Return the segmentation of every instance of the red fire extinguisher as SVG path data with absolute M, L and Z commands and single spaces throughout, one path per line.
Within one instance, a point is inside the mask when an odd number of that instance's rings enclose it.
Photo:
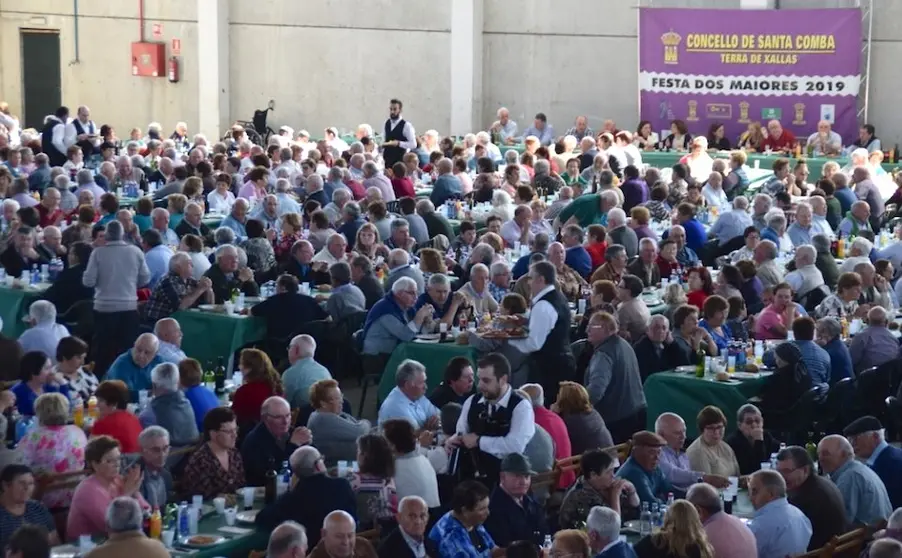
M 168 78 L 169 82 L 173 83 L 177 83 L 179 80 L 179 63 L 177 57 L 174 56 L 170 58 L 168 68 Z

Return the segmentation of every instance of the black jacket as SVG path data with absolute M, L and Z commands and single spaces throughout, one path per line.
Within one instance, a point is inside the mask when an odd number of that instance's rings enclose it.
M 741 431 L 737 429 L 725 440 L 733 450 L 740 468 L 740 475 L 748 475 L 760 469 L 760 463 L 769 461 L 771 454 L 779 451 L 779 443 L 769 432 L 764 432 L 763 440 L 752 444 Z
M 40 265 L 49 262 L 40 257 L 40 252 L 38 252 L 39 259 L 34 260 L 23 258 L 11 243 L 0 255 L 0 264 L 6 271 L 7 275 L 11 275 L 16 277 L 20 277 L 22 272 L 26 270 L 30 270 L 33 265 Z
M 290 258 L 280 267 L 280 273 L 287 273 L 296 277 L 299 283 L 313 283 L 314 285 L 329 284 L 331 281 L 331 277 L 328 271 L 315 271 L 309 264 L 303 270 L 300 264 L 294 258 Z
M 384 288 L 382 284 L 374 274 L 371 273 L 363 277 L 355 284 L 364 294 L 366 302 L 366 310 L 370 310 L 376 302 L 384 298 L 385 294 Z
M 274 437 L 262 422 L 256 425 L 246 436 L 240 449 L 244 466 L 247 486 L 265 486 L 266 473 L 270 468 L 280 472 L 283 462 L 288 461 L 290 456 L 299 447 L 287 441 L 281 448 Z
M 63 270 L 58 277 L 44 293 L 44 299 L 52 302 L 57 309 L 59 314 L 65 313 L 77 302 L 84 300 L 92 300 L 94 295 L 94 289 L 84 286 L 82 282 L 85 265 L 79 264 Z
M 413 552 L 408 545 L 401 532 L 400 527 L 396 527 L 382 542 L 377 549 L 378 558 L 414 558 Z M 435 544 L 428 536 L 424 536 L 424 545 L 427 558 L 439 558 L 438 548 Z
M 201 237 L 204 245 L 212 247 L 215 243 L 212 232 L 207 225 L 201 223 L 199 230 L 194 228 L 190 223 L 183 219 L 176 227 L 175 231 L 180 239 L 187 234 L 193 234 Z
M 237 279 L 237 271 L 231 280 L 227 278 L 219 266 L 214 263 L 203 275 L 207 277 L 212 281 L 212 289 L 216 304 L 221 304 L 230 299 L 232 289 L 237 288 L 247 296 L 259 296 L 259 287 L 253 279 L 246 282 L 242 282 Z
M 356 498 L 349 482 L 345 479 L 329 477 L 323 472 L 305 477 L 299 477 L 297 483 L 293 489 L 279 497 L 275 503 L 267 506 L 257 514 L 255 522 L 258 528 L 267 531 L 271 531 L 284 521 L 291 520 L 298 522 L 306 528 L 309 548 L 313 548 L 320 541 L 321 529 L 325 517 L 334 510 L 344 510 L 356 519 L 357 515 L 357 505 Z
M 677 344 L 674 342 L 664 345 L 663 350 L 659 354 L 652 343 L 647 336 L 644 336 L 633 345 L 643 382 L 652 374 L 664 371 L 672 370 L 678 366 L 686 364 L 685 360 Z
M 453 402 L 463 405 L 466 400 L 473 393 L 468 393 L 463 396 L 458 396 L 450 386 L 449 386 L 443 382 L 437 386 L 429 396 L 429 400 L 438 408 L 440 409 L 448 403 Z

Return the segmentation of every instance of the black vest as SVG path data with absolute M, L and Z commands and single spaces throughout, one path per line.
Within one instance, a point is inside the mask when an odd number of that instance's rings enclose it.
M 42 139 L 42 151 L 48 156 L 51 167 L 58 166 L 62 167 L 68 159 L 65 153 L 61 153 L 52 143 L 53 135 L 53 129 L 57 126 L 64 126 L 66 125 L 55 118 L 45 125 L 41 133 Z
M 524 400 L 511 388 L 508 404 L 504 407 L 498 406 L 489 414 L 489 403 L 485 401 L 479 402 L 481 395 L 477 394 L 472 396 L 472 402 L 467 415 L 468 432 L 481 436 L 500 437 L 506 436 L 510 432 L 514 408 Z M 494 486 L 499 481 L 501 460 L 491 454 L 482 451 L 477 448 L 461 453 L 459 467 L 460 475 L 459 480 L 470 479 L 480 480 L 488 486 Z
M 391 127 L 391 119 L 387 119 L 385 123 L 383 136 L 385 141 L 399 141 L 404 142 L 408 140 L 403 133 L 406 126 L 406 121 L 401 119 L 393 129 Z M 408 151 L 404 148 L 396 146 L 383 147 L 383 157 L 386 168 L 390 168 L 394 163 L 402 161 L 404 155 Z
M 94 154 L 95 148 L 90 139 L 89 139 L 75 143 L 82 149 L 85 163 Z M 82 125 L 78 118 L 74 118 L 72 122 L 76 132 L 76 136 L 88 133 L 92 134 L 96 133 L 93 123 L 89 121 L 89 126 L 86 130 Z
M 548 401 L 555 401 L 559 381 L 577 381 L 575 360 L 570 347 L 570 337 L 571 313 L 568 301 L 558 288 L 545 294 L 539 301 L 545 301 L 551 304 L 555 309 L 557 316 L 554 326 L 540 349 L 532 354 L 531 368 L 532 374 L 543 387 Z

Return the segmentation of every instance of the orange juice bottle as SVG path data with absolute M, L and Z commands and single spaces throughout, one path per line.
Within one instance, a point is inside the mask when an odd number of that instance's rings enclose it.
M 88 415 L 92 418 L 96 420 L 98 417 L 97 403 L 97 399 L 95 396 L 91 396 L 88 401 Z
M 158 506 L 155 506 L 149 522 L 149 538 L 158 540 L 161 538 L 162 526 L 162 517 Z
M 80 398 L 76 402 L 73 412 L 73 421 L 76 426 L 80 428 L 84 427 L 84 405 Z

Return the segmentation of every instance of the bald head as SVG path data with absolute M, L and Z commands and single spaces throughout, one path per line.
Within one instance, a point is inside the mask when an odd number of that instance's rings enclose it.
M 179 323 L 174 318 L 163 318 L 156 322 L 154 329 L 154 333 L 160 341 L 179 346 L 181 341 L 181 331 Z
M 353 517 L 343 510 L 335 510 L 327 515 L 323 523 L 322 532 L 322 541 L 328 554 L 333 558 L 350 558 L 354 556 L 354 552 L 356 541 L 356 523 Z
M 875 306 L 870 309 L 867 315 L 868 319 L 868 324 L 871 326 L 886 327 L 888 323 L 888 318 L 886 310 L 880 306 Z
M 868 558 L 902 558 L 902 543 L 892 538 L 882 538 L 873 542 L 868 549 Z
M 307 547 L 307 539 L 305 530 L 303 526 L 293 521 L 286 521 L 275 528 L 270 535 L 267 551 L 267 556 L 271 558 L 301 558 L 306 555 Z
M 818 461 L 822 468 L 827 473 L 832 473 L 854 458 L 854 451 L 849 441 L 843 436 L 834 434 L 825 437 L 818 443 Z
M 290 413 L 290 406 L 286 400 L 279 396 L 271 396 L 265 400 L 261 407 L 261 414 L 266 415 L 278 415 L 286 412 Z
M 686 426 L 684 421 L 679 415 L 669 412 L 660 414 L 655 423 L 655 432 L 659 435 L 664 438 L 668 445 L 670 447 L 676 451 L 681 451 L 686 441 Z

